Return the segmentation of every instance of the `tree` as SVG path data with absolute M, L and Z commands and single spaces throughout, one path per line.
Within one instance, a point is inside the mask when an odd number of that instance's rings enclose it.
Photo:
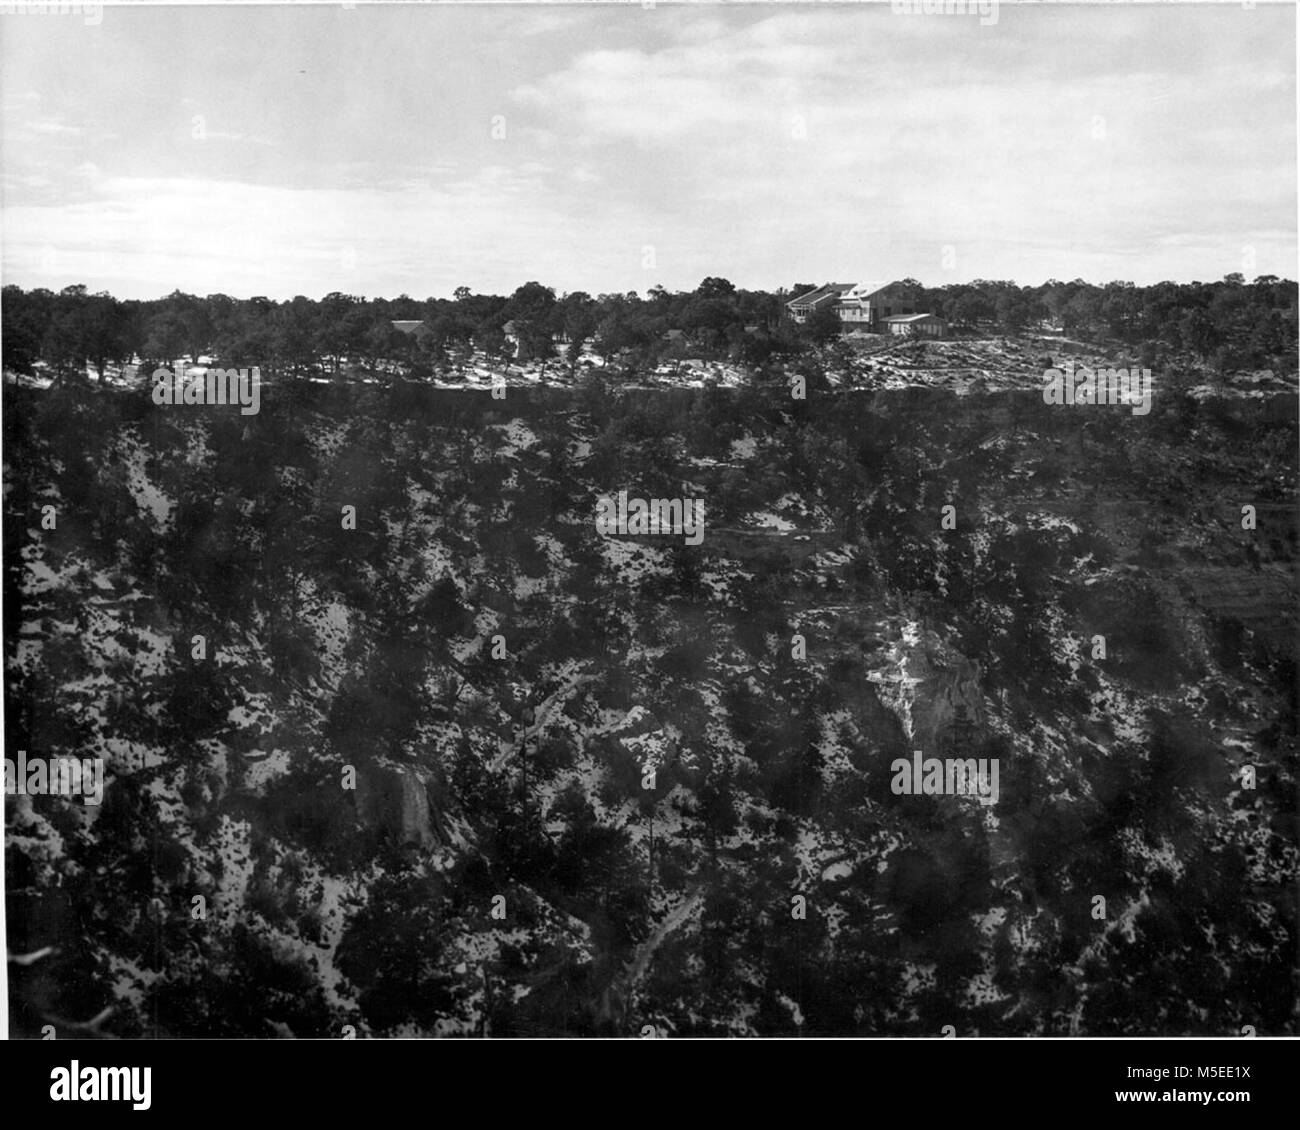
M 695 290 L 696 297 L 700 299 L 716 299 L 729 300 L 735 293 L 735 288 L 733 284 L 724 278 L 714 277 L 706 277 Z
M 127 335 L 128 327 L 118 301 L 105 292 L 99 292 L 85 300 L 83 319 L 84 346 L 91 361 L 96 367 L 99 382 L 103 384 L 107 363 L 124 361 L 130 354 Z
M 59 383 L 72 373 L 83 374 L 89 352 L 90 332 L 88 302 L 85 285 L 77 284 L 63 289 L 53 300 L 51 314 L 42 339 L 41 352 L 54 371 L 54 380 Z
M 54 296 L 49 290 L 41 289 L 25 292 L 18 286 L 11 284 L 3 287 L 3 300 L 0 304 L 5 366 L 18 372 L 31 373 L 35 362 L 43 357 L 43 344 L 53 313 Z
M 587 292 L 578 291 L 565 296 L 560 301 L 561 328 L 572 342 L 580 342 L 593 335 L 596 325 L 596 310 L 594 301 Z
M 829 303 L 818 308 L 809 316 L 804 324 L 805 332 L 815 344 L 824 345 L 839 338 L 842 327 L 841 319 Z
M 277 310 L 275 318 L 275 339 L 276 353 L 288 363 L 292 372 L 308 371 L 315 366 L 317 358 L 317 312 L 314 303 L 300 294 Z
M 490 357 L 504 358 L 509 350 L 509 344 L 501 328 L 495 325 L 488 325 L 481 328 L 475 335 L 475 339 L 482 351 Z
M 507 304 L 505 312 L 508 318 L 534 320 L 543 320 L 549 317 L 556 304 L 554 291 L 538 282 L 530 281 L 516 289 Z
M 359 298 L 338 292 L 332 292 L 324 297 L 319 304 L 319 317 L 316 327 L 316 351 L 318 356 L 330 356 L 333 370 L 338 372 L 340 357 L 348 354 L 350 344 L 349 319 L 363 302 Z
M 147 322 L 143 351 L 145 357 L 170 364 L 180 357 L 184 349 L 185 339 L 185 329 L 178 316 L 174 312 L 163 311 L 153 315 Z
M 518 357 L 522 360 L 542 360 L 554 355 L 552 332 L 557 321 L 557 306 L 554 291 L 535 281 L 530 281 L 517 289 L 506 304 L 504 315 L 514 322 L 514 330 L 518 343 Z
M 364 336 L 363 351 L 372 368 L 377 369 L 383 360 L 391 360 L 400 354 L 405 348 L 405 336 L 392 325 L 392 321 L 385 316 L 372 320 Z

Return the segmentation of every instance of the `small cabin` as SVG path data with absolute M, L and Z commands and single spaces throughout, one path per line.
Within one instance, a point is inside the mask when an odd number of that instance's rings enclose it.
M 922 336 L 940 338 L 946 337 L 947 324 L 943 318 L 931 313 L 917 313 L 906 315 L 887 317 L 885 321 L 889 334 L 901 336 Z

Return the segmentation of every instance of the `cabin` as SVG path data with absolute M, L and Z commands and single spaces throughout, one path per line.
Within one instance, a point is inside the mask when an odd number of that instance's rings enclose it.
M 422 336 L 430 331 L 428 329 L 423 320 L 392 320 L 391 323 L 394 329 L 409 336 Z
M 947 324 L 943 318 L 931 313 L 918 313 L 885 318 L 889 334 L 901 336 L 923 336 L 943 339 L 946 335 Z

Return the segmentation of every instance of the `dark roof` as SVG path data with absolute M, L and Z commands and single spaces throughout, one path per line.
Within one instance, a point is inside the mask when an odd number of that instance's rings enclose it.
M 808 304 L 830 296 L 837 296 L 852 288 L 854 284 L 845 284 L 829 283 L 805 294 L 787 301 L 786 306 L 803 305 Z

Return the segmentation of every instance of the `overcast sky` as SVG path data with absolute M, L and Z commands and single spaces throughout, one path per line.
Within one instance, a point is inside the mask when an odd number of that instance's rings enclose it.
M 259 295 L 448 296 L 457 285 L 504 294 L 533 278 L 566 292 L 689 289 L 711 274 L 747 287 L 913 276 L 930 285 L 980 278 L 1160 281 L 1296 273 L 1295 6 L 1001 7 L 996 25 L 982 27 L 979 16 L 895 16 L 887 5 L 651 7 L 106 8 L 98 27 L 77 16 L 0 15 L 0 97 L 3 103 L 3 282 L 57 288 L 76 282 L 131 298 L 173 291 Z

